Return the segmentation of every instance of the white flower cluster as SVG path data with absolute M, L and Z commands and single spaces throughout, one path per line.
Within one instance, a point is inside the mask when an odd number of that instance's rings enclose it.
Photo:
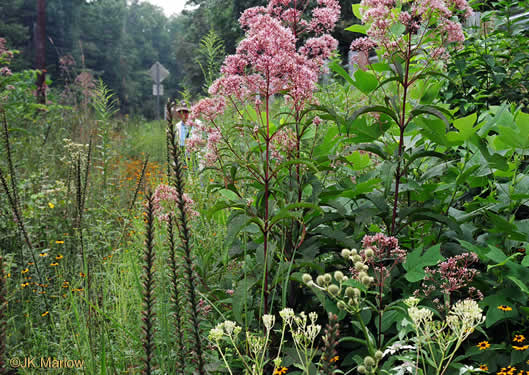
M 446 319 L 448 325 L 456 336 L 467 337 L 472 333 L 475 327 L 476 327 L 485 321 L 485 317 L 483 315 L 483 310 L 479 307 L 477 302 L 470 299 L 465 299 L 467 300 L 459 301 L 454 305 L 453 305 Z
M 88 150 L 89 144 L 82 144 L 73 142 L 70 138 L 63 138 L 64 146 L 66 152 L 64 156 L 60 160 L 66 164 L 70 165 L 74 165 L 80 157 L 82 165 L 86 161 Z
M 225 336 L 233 340 L 237 338 L 237 337 L 241 331 L 241 327 L 237 326 L 235 322 L 228 320 L 218 324 L 215 328 L 210 330 L 208 337 L 211 341 L 218 342 Z

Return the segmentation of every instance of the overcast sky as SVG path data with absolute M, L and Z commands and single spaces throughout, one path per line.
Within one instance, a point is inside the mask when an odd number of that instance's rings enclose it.
M 181 11 L 184 7 L 186 0 L 143 0 L 160 7 L 163 8 L 166 15 L 169 16 L 173 14 L 181 12 Z

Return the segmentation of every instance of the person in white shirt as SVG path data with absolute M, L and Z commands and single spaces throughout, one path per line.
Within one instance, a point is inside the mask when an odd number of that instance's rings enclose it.
M 185 140 L 189 135 L 190 131 L 189 127 L 186 123 L 188 119 L 190 111 L 185 101 L 181 101 L 179 105 L 172 108 L 172 114 L 173 118 L 180 121 L 176 125 L 176 130 L 179 141 L 179 145 L 180 145 L 182 149 L 185 149 Z

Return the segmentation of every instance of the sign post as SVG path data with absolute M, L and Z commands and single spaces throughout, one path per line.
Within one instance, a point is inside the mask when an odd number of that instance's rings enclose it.
M 164 66 L 158 62 L 154 63 L 150 69 L 150 74 L 154 82 L 153 89 L 153 95 L 156 96 L 156 112 L 157 120 L 160 120 L 160 98 L 163 94 L 163 85 L 161 85 L 161 82 L 168 77 L 170 73 Z

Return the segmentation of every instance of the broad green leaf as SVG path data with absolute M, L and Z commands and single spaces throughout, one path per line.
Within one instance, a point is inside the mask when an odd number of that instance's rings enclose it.
M 524 282 L 515 277 L 511 275 L 507 275 L 508 280 L 509 279 L 517 285 L 520 289 L 521 290 L 528 295 L 529 295 L 529 289 L 526 282 Z
M 351 119 L 355 119 L 361 115 L 367 113 L 375 112 L 376 113 L 382 113 L 386 114 L 391 117 L 396 124 L 398 124 L 399 123 L 398 118 L 394 111 L 387 107 L 379 105 L 376 105 L 372 106 L 365 106 L 357 110 L 352 114 Z
M 359 19 L 360 21 L 362 18 L 362 16 L 360 11 L 361 5 L 360 3 L 356 4 L 353 4 L 352 7 L 353 15 L 354 13 L 355 17 Z
M 381 181 L 381 179 L 371 179 L 364 182 L 356 183 L 352 189 L 347 191 L 344 191 L 341 196 L 354 199 L 360 195 L 368 193 L 372 191 L 378 186 Z
M 349 83 L 353 85 L 354 85 L 354 81 L 346 70 L 337 63 L 333 61 L 329 64 L 329 68 L 334 72 L 339 75 L 343 78 Z
M 475 113 L 465 117 L 455 120 L 453 124 L 455 128 L 459 130 L 459 132 L 452 131 L 447 133 L 446 137 L 448 141 L 454 144 L 461 144 L 472 136 L 479 128 L 473 126 L 476 121 L 477 117 L 477 113 Z
M 365 153 L 360 153 L 359 151 L 355 151 L 350 155 L 345 158 L 351 163 L 351 165 L 353 170 L 361 170 L 365 168 L 371 164 L 371 160 L 369 154 Z
M 237 201 L 240 199 L 237 195 L 236 193 L 231 190 L 227 189 L 222 189 L 217 192 L 219 193 L 224 197 L 229 200 L 233 201 Z
M 428 266 L 433 266 L 435 265 L 444 259 L 440 253 L 440 244 L 432 246 L 423 253 L 423 249 L 417 249 L 408 254 L 405 263 L 402 265 L 407 272 L 405 276 L 406 280 L 410 282 L 415 282 L 419 281 L 423 279 L 425 275 L 424 268 Z
M 369 94 L 375 90 L 378 86 L 378 79 L 371 73 L 358 69 L 354 74 L 355 79 L 354 86 L 361 90 L 365 95 Z
M 414 122 L 422 128 L 422 134 L 432 141 L 440 145 L 450 145 L 446 137 L 446 127 L 445 123 L 441 120 L 437 118 L 428 118 L 423 117 L 419 118 L 415 118 Z
M 510 303 L 505 295 L 505 289 L 495 294 L 484 298 L 483 303 L 488 307 L 486 315 L 486 320 L 485 327 L 488 328 L 492 326 L 499 321 L 512 318 L 517 315 L 516 311 L 514 306 Z M 513 310 L 511 311 L 505 312 L 497 308 L 502 305 L 512 306 Z
M 377 140 L 381 136 L 389 129 L 390 125 L 386 123 L 378 124 L 369 124 L 366 118 L 362 117 L 363 118 L 357 118 L 353 120 L 349 120 L 347 123 L 347 132 L 353 136 L 343 141 L 349 143 L 360 143 L 371 142 Z
M 347 31 L 353 32 L 360 33 L 365 35 L 367 33 L 367 29 L 366 26 L 358 24 L 354 24 L 344 29 Z
M 403 24 L 399 23 L 394 23 L 390 28 L 391 33 L 397 38 L 399 37 L 405 32 L 406 28 Z

